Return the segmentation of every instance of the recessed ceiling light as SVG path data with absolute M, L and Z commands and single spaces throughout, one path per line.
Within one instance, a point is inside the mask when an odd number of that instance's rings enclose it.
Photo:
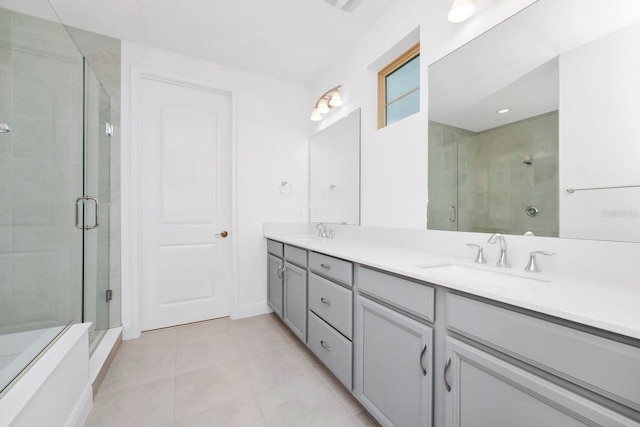
M 505 114 L 509 112 L 510 112 L 510 108 L 504 108 L 497 110 L 496 113 L 499 114 Z

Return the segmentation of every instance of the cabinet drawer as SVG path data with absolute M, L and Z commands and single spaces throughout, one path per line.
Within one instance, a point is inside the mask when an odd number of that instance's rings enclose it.
M 351 391 L 352 386 L 352 343 L 313 313 L 309 311 L 308 324 L 308 346 L 335 376 Z
M 352 305 L 353 295 L 352 291 L 312 273 L 309 276 L 309 309 L 328 323 L 348 338 L 352 339 Z
M 307 251 L 299 248 L 288 245 L 284 245 L 284 258 L 288 261 L 301 267 L 307 268 Z
M 283 257 L 283 252 L 284 254 L 283 247 L 283 243 L 274 241 L 272 240 L 268 240 L 267 243 L 267 252 L 279 257 Z
M 358 289 L 409 312 L 430 322 L 434 322 L 434 304 L 435 292 L 433 288 L 424 284 L 396 277 L 359 266 L 358 269 Z
M 353 267 L 352 263 L 325 255 L 313 252 L 309 253 L 309 268 L 313 271 L 349 286 L 352 286 L 353 280 Z
M 630 407 L 640 411 L 640 348 L 635 347 L 574 329 L 453 294 L 447 294 L 446 303 L 447 323 L 449 329 L 513 356 Z

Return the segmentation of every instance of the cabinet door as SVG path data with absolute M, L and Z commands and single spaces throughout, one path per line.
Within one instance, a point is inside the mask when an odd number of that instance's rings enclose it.
M 306 343 L 307 317 L 307 271 L 285 261 L 284 266 L 284 290 L 285 294 L 284 299 L 284 321 L 301 340 Z
M 433 330 L 429 327 L 358 295 L 357 300 L 356 335 L 354 341 L 355 346 L 356 396 L 369 412 L 384 426 L 413 427 L 426 427 L 432 425 L 432 338 Z
M 481 426 L 504 427 L 529 427 L 552 426 L 574 427 L 581 426 L 638 426 L 638 424 L 597 404 L 469 345 L 463 343 L 450 337 L 446 337 L 446 359 L 443 382 L 436 387 L 445 393 L 446 427 L 472 427 Z
M 282 318 L 283 314 L 283 278 L 282 276 L 283 260 L 268 253 L 268 304 L 275 313 Z

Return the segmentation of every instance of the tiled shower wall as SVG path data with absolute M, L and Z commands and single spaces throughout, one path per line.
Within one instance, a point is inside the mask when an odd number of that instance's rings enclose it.
M 558 112 L 554 111 L 496 128 L 474 134 L 467 131 L 436 123 L 430 123 L 429 180 L 429 228 L 433 229 L 520 234 L 530 231 L 539 236 L 558 236 Z M 455 224 L 448 222 L 448 206 L 453 205 L 455 200 L 452 193 L 457 187 L 457 220 Z M 533 218 L 526 214 L 526 208 L 532 206 L 539 209 L 539 214 Z M 443 144 L 438 144 L 438 133 L 442 135 Z M 457 150 L 455 161 L 451 154 Z M 435 142 L 432 146 L 432 129 Z
M 121 44 L 120 40 L 74 28 L 67 27 L 69 32 L 80 50 L 85 57 L 111 99 L 111 122 L 114 126 L 114 132 L 110 139 L 110 248 L 109 259 L 110 263 L 109 282 L 114 295 L 109 307 L 109 327 L 121 326 L 121 264 L 120 260 L 121 248 L 120 226 L 121 222 L 120 162 L 121 140 L 120 124 L 121 74 L 120 70 Z

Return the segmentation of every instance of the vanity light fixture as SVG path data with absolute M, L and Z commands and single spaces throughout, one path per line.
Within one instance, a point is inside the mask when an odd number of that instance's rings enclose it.
M 475 6 L 473 0 L 454 0 L 450 10 L 447 17 L 450 23 L 459 23 L 464 21 L 471 17 L 475 11 Z
M 341 88 L 341 84 L 329 90 L 322 95 L 318 100 L 315 105 L 312 113 L 310 117 L 311 121 L 318 121 L 322 120 L 322 114 L 328 113 L 332 108 L 342 106 L 343 102 L 339 89 Z
M 502 108 L 497 110 L 496 113 L 499 114 L 505 114 L 509 112 L 510 112 L 510 108 L 506 107 L 508 108 Z

